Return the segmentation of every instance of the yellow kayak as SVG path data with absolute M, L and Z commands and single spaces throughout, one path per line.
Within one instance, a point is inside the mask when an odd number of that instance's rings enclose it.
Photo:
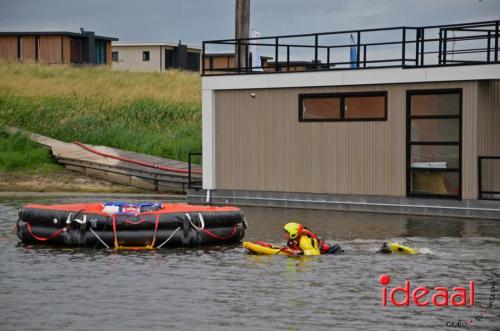
M 243 247 L 250 253 L 261 255 L 297 255 L 297 253 L 286 247 L 281 247 L 262 242 L 243 242 Z

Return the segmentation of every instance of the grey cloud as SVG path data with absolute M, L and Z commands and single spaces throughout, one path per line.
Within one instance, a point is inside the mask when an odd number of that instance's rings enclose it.
M 187 42 L 198 44 L 203 40 L 231 38 L 234 33 L 234 0 L 184 0 L 180 1 L 154 0 L 133 1 L 129 0 L 46 0 L 42 1 L 30 0 L 18 0 L 14 1 L 0 0 L 0 30 L 76 30 L 81 26 L 101 34 L 119 37 L 121 41 L 176 41 L 180 39 Z M 263 35 L 291 34 L 404 25 L 414 26 L 496 19 L 500 18 L 500 0 L 351 0 L 347 1 L 329 0 L 252 0 L 251 25 Z

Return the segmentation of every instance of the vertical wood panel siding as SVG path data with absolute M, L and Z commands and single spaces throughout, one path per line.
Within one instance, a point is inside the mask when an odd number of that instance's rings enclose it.
M 470 198 L 477 190 L 477 157 L 476 141 L 477 120 L 477 82 L 453 82 L 449 83 L 404 84 L 345 87 L 300 88 L 215 91 L 215 161 L 216 167 L 215 182 L 218 189 L 327 193 L 405 196 L 406 190 L 406 89 L 463 88 L 463 198 Z M 303 93 L 318 93 L 361 92 L 366 91 L 387 91 L 388 121 L 379 122 L 298 122 L 298 94 Z M 252 92 L 256 94 L 255 98 L 250 97 Z
M 46 64 L 61 64 L 61 51 L 62 53 L 61 46 L 62 48 L 61 40 L 61 36 L 40 36 L 40 55 L 39 62 Z M 69 50 L 69 45 L 68 48 Z
M 18 55 L 17 50 L 17 36 L 0 36 L 0 60 L 17 60 Z
M 63 36 L 63 59 L 62 63 L 65 64 L 70 64 L 71 62 L 71 38 L 68 36 Z
M 32 63 L 36 62 L 36 54 L 35 37 L 33 36 L 23 36 L 23 62 L 26 63 Z
M 111 65 L 112 61 L 111 56 L 112 58 L 111 51 L 112 53 L 112 48 L 111 43 L 112 42 L 108 41 L 106 43 L 106 63 L 107 65 Z M 160 58 L 162 58 L 164 53 L 160 51 Z M 160 72 L 162 70 L 161 66 L 160 68 Z M 161 50 L 161 47 L 160 48 Z

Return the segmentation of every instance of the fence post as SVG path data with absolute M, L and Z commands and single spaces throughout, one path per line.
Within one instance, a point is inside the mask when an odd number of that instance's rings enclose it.
M 439 47 L 438 54 L 438 64 L 441 65 L 442 63 L 442 30 L 440 27 L 439 34 L 439 38 L 438 43 Z
M 442 60 L 443 65 L 446 65 L 447 61 L 447 34 L 448 30 L 446 29 L 444 29 L 443 44 L 443 62 Z
M 491 33 L 492 32 L 488 31 L 487 44 L 487 62 L 490 62 L 491 56 L 490 58 L 491 48 Z
M 202 75 L 206 74 L 205 73 L 205 41 L 203 41 L 202 44 L 202 52 L 201 61 L 202 59 L 201 68 L 202 68 L 201 71 Z
M 291 46 L 287 45 L 287 62 L 286 67 L 287 65 L 287 71 L 290 71 L 290 47 Z
M 498 20 L 495 24 L 495 52 L 494 56 L 495 62 L 498 62 L 498 55 L 499 47 L 498 43 L 499 35 L 499 23 Z
M 193 153 L 189 152 L 188 157 L 188 187 L 190 187 L 192 182 L 191 173 L 192 175 L 192 167 L 191 165 L 192 161 L 191 156 L 192 158 L 192 154 Z
M 245 66 L 246 72 L 249 72 L 249 63 L 250 61 L 249 50 L 248 39 L 247 42 L 243 45 L 245 45 Z
M 236 60 L 235 63 L 237 67 L 236 70 L 238 74 L 240 73 L 241 61 L 241 43 L 240 39 L 238 39 L 237 44 Z
M 420 43 L 420 34 L 421 29 L 419 28 L 416 29 L 415 47 L 415 66 L 418 67 L 419 61 Z
M 363 48 L 364 48 L 363 57 L 363 66 L 366 67 L 367 65 L 367 61 L 366 57 L 367 53 L 367 45 L 365 44 Z
M 279 64 L 278 63 L 278 54 L 279 56 L 278 50 L 278 46 L 279 38 L 276 37 L 275 40 L 275 70 L 276 72 L 279 71 L 278 68 Z
M 406 43 L 406 27 L 403 27 L 402 30 L 402 60 L 402 65 L 403 69 L 405 67 L 405 63 Z
M 420 63 L 421 66 L 424 66 L 424 56 L 425 52 L 424 48 L 425 42 L 425 29 L 422 29 L 421 32 L 421 45 L 420 54 L 421 58 Z
M 360 66 L 360 49 L 361 51 L 360 43 L 361 33 L 359 30 L 357 33 L 357 57 L 356 62 L 357 60 L 357 66 L 355 67 L 359 68 Z
M 318 36 L 319 35 L 315 34 L 315 55 L 314 66 L 314 70 L 318 69 L 317 68 L 318 60 Z

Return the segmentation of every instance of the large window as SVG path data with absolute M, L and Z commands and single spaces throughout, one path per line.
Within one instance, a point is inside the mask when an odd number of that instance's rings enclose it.
M 387 92 L 364 92 L 362 93 L 317 94 L 303 94 L 299 95 L 299 121 L 374 121 L 387 119 L 387 107 L 386 103 L 387 96 Z
M 461 198 L 461 104 L 462 92 L 458 89 L 450 90 L 423 90 L 407 92 L 407 196 L 443 197 Z
M 174 51 L 171 49 L 165 49 L 165 69 L 168 69 L 173 67 L 174 61 Z
M 106 42 L 104 41 L 96 41 L 95 44 L 96 64 L 100 65 L 101 64 L 106 64 Z
M 199 71 L 200 69 L 200 54 L 198 53 L 192 52 L 188 52 L 187 55 L 187 69 L 190 70 L 195 71 Z

